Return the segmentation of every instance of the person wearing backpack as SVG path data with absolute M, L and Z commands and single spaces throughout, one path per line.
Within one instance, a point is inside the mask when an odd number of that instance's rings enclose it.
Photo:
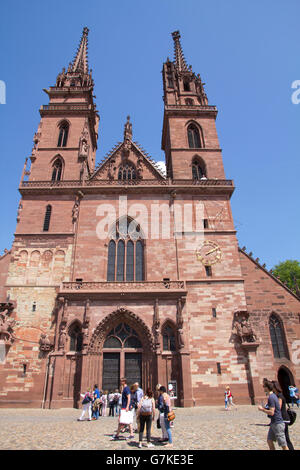
M 139 434 L 139 448 L 143 447 L 142 446 L 142 442 L 145 425 L 146 425 L 147 441 L 147 448 L 154 447 L 154 445 L 150 442 L 151 438 L 151 430 L 152 422 L 155 416 L 155 403 L 152 390 L 148 388 L 145 395 L 139 402 L 137 411 L 139 418 L 140 425 Z

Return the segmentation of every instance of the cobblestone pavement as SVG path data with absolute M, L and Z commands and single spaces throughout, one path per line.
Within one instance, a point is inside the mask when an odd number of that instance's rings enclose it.
M 133 441 L 124 440 L 128 433 L 122 435 L 121 441 L 110 441 L 112 436 L 117 427 L 117 418 L 107 417 L 101 417 L 96 421 L 86 421 L 78 422 L 77 418 L 81 415 L 81 410 L 71 409 L 49 410 L 35 409 L 0 409 L 0 450 L 129 450 L 138 449 L 138 433 Z M 242 405 L 237 408 L 227 412 L 220 406 L 206 406 L 194 408 L 179 408 L 175 409 L 176 417 L 172 431 L 174 446 L 174 450 L 268 450 L 266 440 L 268 429 L 266 425 L 270 420 L 266 415 L 258 411 L 257 406 Z M 296 450 L 300 449 L 300 409 L 294 408 L 299 415 L 293 426 L 289 428 L 291 440 Z M 164 446 L 157 441 L 161 436 L 161 431 L 154 426 L 153 435 L 154 451 L 164 450 Z

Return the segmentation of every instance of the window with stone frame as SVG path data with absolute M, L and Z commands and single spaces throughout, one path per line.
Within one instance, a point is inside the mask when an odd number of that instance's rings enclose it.
M 201 180 L 201 178 L 206 178 L 206 176 L 205 167 L 203 163 L 199 161 L 200 160 L 196 157 L 194 157 L 192 163 L 192 176 L 194 180 Z
M 50 226 L 50 222 L 52 209 L 51 205 L 47 205 L 44 220 L 43 231 L 48 231 Z
M 81 326 L 76 322 L 70 327 L 69 331 L 70 343 L 70 349 L 69 347 L 70 352 L 81 352 L 82 350 L 83 336 Z
M 136 170 L 133 164 L 128 163 L 123 165 L 122 164 L 119 168 L 118 173 L 118 180 L 135 180 L 136 178 Z
M 59 133 L 57 147 L 66 147 L 67 145 L 68 136 L 69 132 L 69 124 L 66 122 L 64 122 L 60 124 L 59 129 Z
M 140 349 L 142 348 L 142 344 L 138 336 L 137 332 L 126 323 L 120 323 L 114 328 L 109 332 L 104 343 L 103 348 L 114 349 L 129 348 Z
M 289 359 L 289 355 L 282 322 L 278 316 L 274 314 L 272 314 L 269 319 L 269 329 L 273 352 L 275 358 L 285 358 Z
M 61 158 L 57 158 L 54 162 L 52 168 L 52 176 L 51 178 L 52 182 L 59 181 L 62 179 L 62 170 L 63 166 Z
M 166 351 L 176 351 L 176 342 L 174 330 L 168 323 L 163 329 L 162 333 L 163 341 L 163 350 Z
M 198 128 L 195 124 L 191 123 L 188 127 L 187 129 L 187 133 L 188 139 L 189 148 L 202 148 L 202 145 L 200 133 Z
M 144 268 L 144 248 L 143 235 L 139 224 L 131 218 L 125 216 L 119 219 L 113 226 L 110 232 L 110 240 L 108 246 L 107 277 L 107 281 L 141 281 L 145 279 Z

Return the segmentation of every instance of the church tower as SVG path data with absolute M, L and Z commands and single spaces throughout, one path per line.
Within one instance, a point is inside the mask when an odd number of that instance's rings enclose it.
M 193 72 L 192 67 L 187 65 L 180 42 L 180 33 L 177 31 L 172 34 L 174 42 L 174 61 L 167 60 L 163 66 L 164 114 L 162 141 L 162 148 L 165 152 L 167 172 L 168 176 L 174 179 L 192 179 L 198 175 L 211 179 L 225 179 L 220 147 L 215 125 L 217 110 L 215 106 L 208 105 L 208 101 L 200 75 Z
M 99 116 L 96 110 L 93 93 L 94 84 L 91 71 L 88 66 L 88 28 L 84 28 L 79 46 L 73 61 L 69 65 L 67 69 L 63 68 L 62 72 L 58 74 L 55 85 L 43 90 L 49 96 L 49 103 L 40 107 L 41 120 L 37 131 L 34 137 L 34 146 L 30 157 L 31 167 L 29 173 L 28 186 L 33 186 L 32 181 L 49 181 L 54 182 L 64 180 L 81 180 L 93 172 L 95 165 L 95 155 L 97 147 Z

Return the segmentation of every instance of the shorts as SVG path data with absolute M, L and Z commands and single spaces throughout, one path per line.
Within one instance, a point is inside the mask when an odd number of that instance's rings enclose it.
M 285 434 L 285 425 L 284 421 L 279 423 L 271 423 L 270 426 L 267 439 L 273 441 L 277 441 L 277 442 L 280 447 L 287 446 L 287 444 Z

